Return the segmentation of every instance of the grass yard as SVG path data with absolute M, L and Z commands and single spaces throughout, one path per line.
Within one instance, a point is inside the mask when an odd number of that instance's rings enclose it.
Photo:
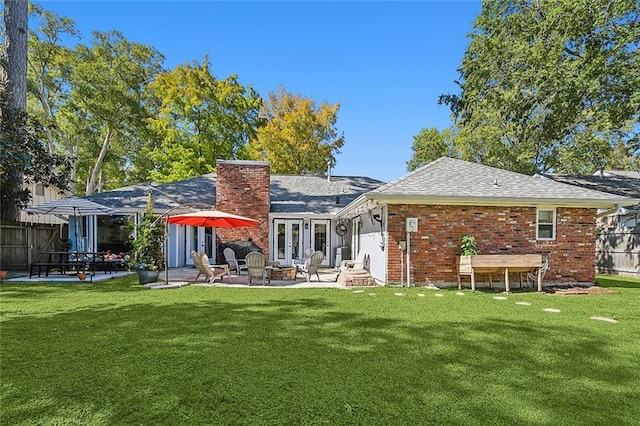
M 600 277 L 600 283 L 619 292 L 611 295 L 567 296 L 535 294 L 505 294 L 449 290 L 437 291 L 418 288 L 310 289 L 254 289 L 191 287 L 157 291 L 143 290 L 132 277 L 95 284 L 1 284 L 0 289 L 1 374 L 0 425 L 224 424 L 307 424 L 420 425 L 426 424 L 485 425 L 637 425 L 640 418 L 640 280 Z M 590 319 L 592 315 L 612 319 L 618 323 Z

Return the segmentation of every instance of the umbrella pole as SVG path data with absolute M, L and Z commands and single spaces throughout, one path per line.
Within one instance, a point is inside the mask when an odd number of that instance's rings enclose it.
M 165 222 L 164 250 L 165 272 L 165 284 L 169 284 L 168 261 L 168 243 L 169 227 L 169 223 L 167 219 Z

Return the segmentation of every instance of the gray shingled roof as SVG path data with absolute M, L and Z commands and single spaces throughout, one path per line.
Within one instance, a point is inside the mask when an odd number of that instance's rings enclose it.
M 372 190 L 385 183 L 374 179 L 363 177 L 331 176 L 330 182 L 326 176 L 316 175 L 271 175 L 271 213 L 297 213 L 330 214 L 335 213 L 364 193 Z
M 604 174 L 590 175 L 562 175 L 550 174 L 544 175 L 549 178 L 563 183 L 617 195 L 635 198 L 640 198 L 640 173 L 636 172 L 629 172 L 613 171 L 611 172 L 604 172 Z
M 367 199 L 388 200 L 407 200 L 411 199 L 435 202 L 500 204 L 507 203 L 512 205 L 534 203 L 552 203 L 558 205 L 580 205 L 596 207 L 605 206 L 620 202 L 631 204 L 637 200 L 630 200 L 619 196 L 556 182 L 543 176 L 529 176 L 483 165 L 450 158 L 442 157 L 396 180 L 381 186 L 366 195 Z
M 162 212 L 182 204 L 200 203 L 204 205 L 215 206 L 216 178 L 214 172 L 182 181 L 164 184 L 138 184 L 92 195 L 85 197 L 93 201 L 108 206 L 125 213 L 143 210 L 146 206 L 147 194 L 150 190 L 154 195 L 154 204 L 156 211 Z
M 359 177 L 332 176 L 329 182 L 326 176 L 314 175 L 271 175 L 271 213 L 288 213 L 333 214 L 362 194 L 380 186 L 383 182 L 371 178 Z M 124 213 L 143 210 L 146 205 L 148 191 L 153 191 L 156 211 L 165 211 L 179 205 L 198 203 L 215 206 L 216 186 L 216 174 L 212 173 L 181 181 L 161 185 L 142 184 L 130 186 L 85 197 L 93 201 L 111 207 Z

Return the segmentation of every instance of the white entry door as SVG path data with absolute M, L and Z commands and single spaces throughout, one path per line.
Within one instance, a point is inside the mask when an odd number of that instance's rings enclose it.
M 294 259 L 300 259 L 302 255 L 302 220 L 296 220 L 274 219 L 274 235 L 272 251 L 274 260 L 279 261 L 281 265 L 292 265 Z
M 330 220 L 326 219 L 311 219 L 311 247 L 316 251 L 322 251 L 325 256 L 322 265 L 327 267 L 330 263 L 330 241 L 329 236 L 330 224 Z

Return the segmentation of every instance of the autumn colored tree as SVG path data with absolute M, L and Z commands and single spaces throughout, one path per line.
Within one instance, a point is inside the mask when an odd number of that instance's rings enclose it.
M 241 150 L 255 134 L 261 99 L 251 86 L 246 88 L 239 83 L 236 74 L 223 79 L 216 78 L 211 71 L 206 56 L 202 64 L 197 63 L 181 65 L 170 71 L 159 74 L 149 86 L 148 94 L 154 101 L 154 115 L 149 120 L 150 126 L 160 141 L 159 145 L 149 150 L 144 150 L 152 160 L 151 179 L 158 182 L 171 182 L 213 172 L 216 166 L 216 159 L 232 159 L 242 157 Z
M 335 165 L 335 157 L 344 143 L 344 135 L 339 136 L 335 125 L 340 104 L 333 105 L 323 102 L 318 105 L 312 99 L 286 92 L 283 86 L 276 92 L 270 92 L 261 109 L 260 115 L 266 123 L 258 129 L 257 138 L 251 141 L 247 148 L 247 154 L 252 159 L 269 161 L 272 172 L 292 174 L 313 174 L 326 172 L 328 162 Z

